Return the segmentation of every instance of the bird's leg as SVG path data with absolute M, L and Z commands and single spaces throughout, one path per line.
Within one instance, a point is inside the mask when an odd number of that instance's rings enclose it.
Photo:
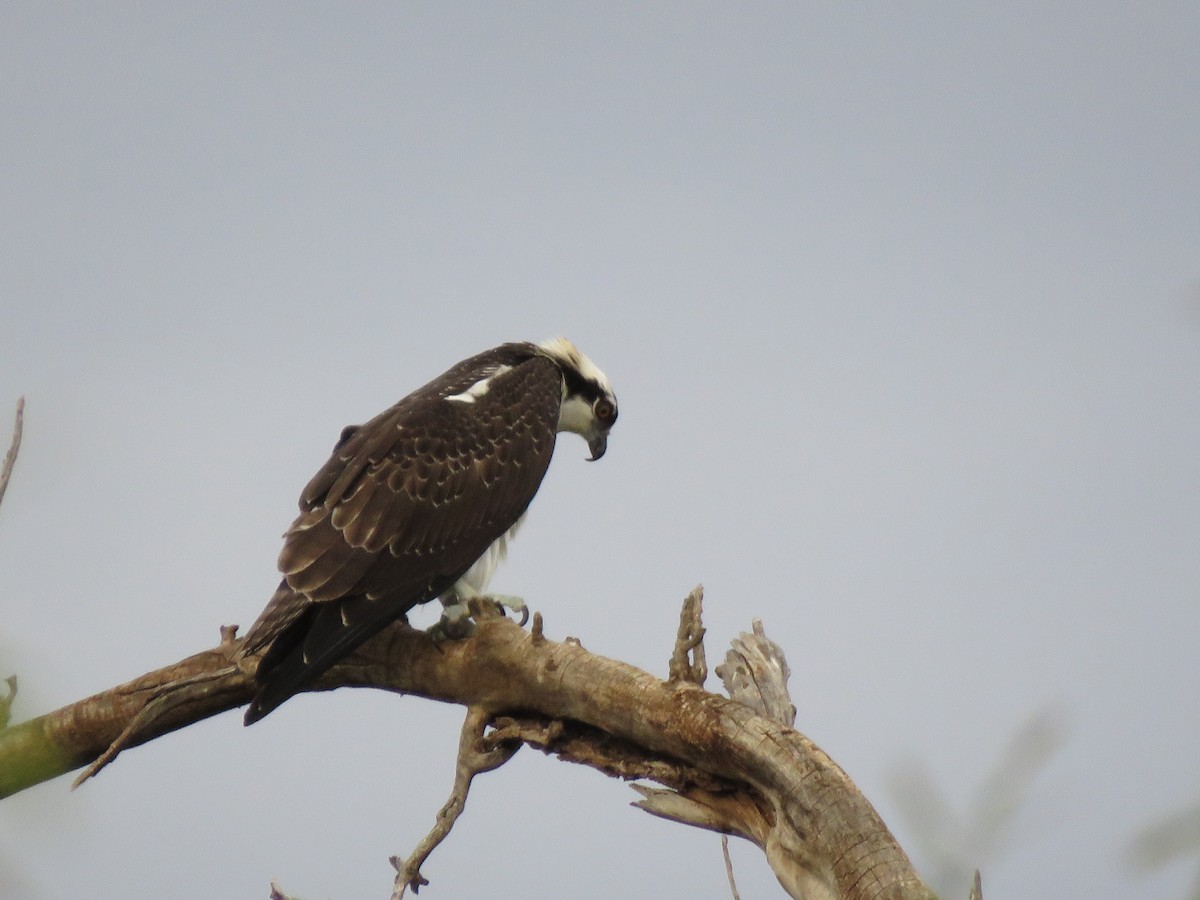
M 458 595 L 460 602 L 467 603 L 472 600 L 486 600 L 494 604 L 501 615 L 506 615 L 505 609 L 511 609 L 521 617 L 519 623 L 523 628 L 529 620 L 529 610 L 524 600 L 520 596 L 487 593 L 481 592 L 469 585 L 460 583 L 453 589 Z
M 427 633 L 436 641 L 467 638 L 473 633 L 474 623 L 470 615 L 468 600 L 456 591 L 451 591 L 439 598 L 444 607 L 442 615 L 434 625 L 427 629 Z
M 437 640 L 465 638 L 473 633 L 475 624 L 470 612 L 470 601 L 489 601 L 495 604 L 499 613 L 503 615 L 506 608 L 512 610 L 520 615 L 520 624 L 523 628 L 529 620 L 529 609 L 522 597 L 510 595 L 484 594 L 469 585 L 460 582 L 439 598 L 444 608 L 442 616 L 427 632 Z

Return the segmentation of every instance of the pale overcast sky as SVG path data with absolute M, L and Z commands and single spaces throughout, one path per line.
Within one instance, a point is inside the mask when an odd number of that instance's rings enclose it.
M 0 516 L 0 674 L 20 674 L 19 719 L 62 705 L 215 643 L 221 623 L 250 624 L 276 585 L 275 559 L 298 494 L 345 424 L 365 419 L 463 357 L 505 340 L 569 335 L 610 375 L 623 410 L 602 464 L 584 465 L 585 445 L 566 437 L 495 590 L 522 595 L 546 616 L 547 633 L 664 674 L 682 597 L 704 582 L 710 659 L 757 615 L 790 657 L 799 727 L 845 767 L 928 874 L 938 867 L 890 787 L 906 760 L 924 764 L 959 816 L 1028 718 L 1048 709 L 1066 744 L 1039 775 L 999 849 L 980 858 L 988 898 L 1185 898 L 1196 861 L 1142 876 L 1125 863 L 1136 830 L 1200 800 L 1200 7 L 1194 3 L 869 4 L 129 4 L 6 3 L 0 16 L 0 435 L 19 394 L 28 396 L 26 442 Z M 76 793 L 63 778 L 0 803 L 0 892 L 7 899 L 265 897 L 270 878 L 301 897 L 340 899 L 387 896 L 391 853 L 407 853 L 432 822 L 450 786 L 460 710 L 370 691 L 299 697 L 251 730 L 232 712 L 133 751 Z M 466 818 L 426 866 L 429 897 L 728 897 L 717 837 L 632 811 L 628 787 L 527 751 L 477 783 Z M 742 897 L 778 896 L 772 873 L 752 848 L 734 847 Z

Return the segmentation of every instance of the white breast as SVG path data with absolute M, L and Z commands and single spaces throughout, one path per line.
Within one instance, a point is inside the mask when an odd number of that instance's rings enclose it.
M 485 593 L 492 577 L 499 564 L 506 556 L 509 542 L 516 534 L 525 518 L 524 514 L 503 534 L 497 538 L 442 598 L 443 602 L 467 599 Z

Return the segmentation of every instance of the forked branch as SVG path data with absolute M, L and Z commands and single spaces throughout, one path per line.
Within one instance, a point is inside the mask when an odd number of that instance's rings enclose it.
M 666 681 L 626 664 L 589 653 L 576 641 L 555 642 L 544 635 L 539 618 L 530 632 L 503 618 L 484 618 L 470 639 L 438 643 L 401 623 L 391 626 L 320 678 L 314 691 L 346 686 L 375 687 L 463 705 L 469 712 L 460 740 L 458 777 L 447 809 L 425 844 L 398 866 L 397 888 L 424 883 L 419 867 L 460 811 L 472 776 L 504 761 L 520 741 L 620 778 L 652 779 L 672 790 L 660 794 L 646 788 L 638 805 L 656 814 L 749 839 L 761 846 L 785 889 L 795 897 L 890 900 L 933 897 L 875 811 L 841 769 L 803 735 L 743 703 L 704 691 L 693 680 L 702 664 L 697 597 L 676 645 L 692 656 L 686 666 L 671 666 L 675 679 Z M 240 660 L 231 630 L 217 647 L 21 725 L 0 730 L 0 797 L 66 772 L 251 700 L 255 660 Z
M 454 786 L 450 797 L 439 812 L 435 825 L 412 853 L 405 859 L 393 856 L 390 861 L 397 871 L 392 900 L 400 900 L 410 886 L 415 893 L 429 881 L 420 874 L 420 868 L 432 852 L 449 834 L 464 809 L 471 784 L 476 775 L 498 768 L 510 759 L 520 747 L 519 743 L 508 742 L 485 747 L 484 737 L 491 715 L 484 707 L 470 706 L 467 711 L 460 734 Z

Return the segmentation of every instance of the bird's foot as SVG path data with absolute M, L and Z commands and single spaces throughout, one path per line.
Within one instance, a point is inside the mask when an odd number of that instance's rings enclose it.
M 505 616 L 507 608 L 519 615 L 519 624 L 522 628 L 528 623 L 530 615 L 529 609 L 522 597 L 510 595 L 490 594 L 480 594 L 447 603 L 443 601 L 445 607 L 439 621 L 425 631 L 436 641 L 462 639 L 473 635 L 476 625 L 476 616 L 472 612 L 471 604 L 486 604 L 492 607 L 494 611 L 486 606 L 475 606 L 475 612 L 480 616 L 498 615 Z
M 467 602 L 463 601 L 446 605 L 442 615 L 436 623 L 425 631 L 437 642 L 467 638 L 473 633 L 475 626 Z
M 519 626 L 523 627 L 528 623 L 530 615 L 529 609 L 522 597 L 510 595 L 494 595 L 490 594 L 485 596 L 495 603 L 502 615 L 506 615 L 505 608 L 510 609 L 520 616 Z

